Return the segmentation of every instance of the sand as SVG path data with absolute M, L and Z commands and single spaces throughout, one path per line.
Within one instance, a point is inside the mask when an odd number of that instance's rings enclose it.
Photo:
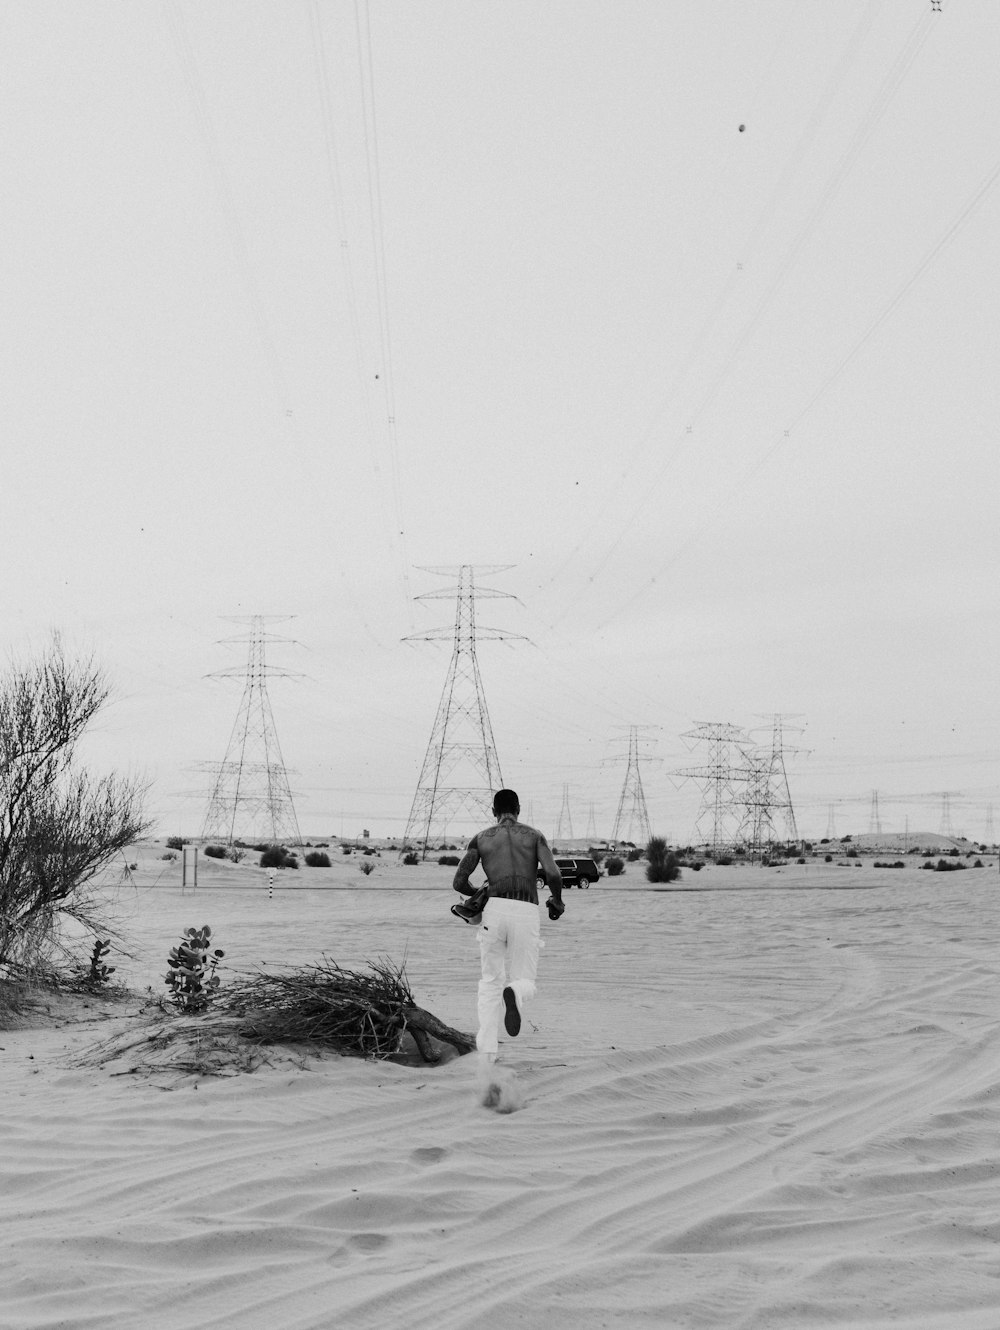
M 126 1064 L 79 1065 L 96 1043 L 149 1019 L 140 1000 L 62 1013 L 56 1023 L 0 1033 L 4 1073 L 0 1183 L 0 1323 L 5 1328 L 326 1328 L 693 1327 L 802 1330 L 829 1326 L 993 1330 L 1000 1326 L 1000 997 L 996 867 L 948 874 L 854 868 L 819 862 L 783 870 L 713 868 L 684 876 L 682 893 L 646 891 L 634 866 L 621 882 L 569 893 L 565 919 L 544 925 L 539 991 L 519 1038 L 503 1042 L 491 1108 L 475 1055 L 433 1066 L 283 1057 L 241 1075 L 134 1074 Z M 161 993 L 164 956 L 183 927 L 209 922 L 232 968 L 307 963 L 324 953 L 347 965 L 382 954 L 403 959 L 417 1001 L 459 1029 L 474 1025 L 476 932 L 450 916 L 449 870 L 382 861 L 367 882 L 352 859 L 322 874 L 324 888 L 268 891 L 260 870 L 217 865 L 182 895 L 178 868 L 145 849 L 132 885 L 108 892 L 135 947 L 135 959 L 115 958 L 130 986 Z

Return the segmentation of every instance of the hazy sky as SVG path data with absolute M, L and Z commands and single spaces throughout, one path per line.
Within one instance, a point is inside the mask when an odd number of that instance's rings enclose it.
M 504 775 L 539 825 L 554 830 L 567 784 L 575 831 L 608 834 L 624 776 L 623 726 L 651 725 L 644 781 L 654 830 L 691 838 L 700 794 L 671 774 L 703 759 L 678 736 L 700 721 L 760 726 L 775 712 L 790 717 L 788 768 L 800 831 L 868 831 L 874 789 L 884 829 L 939 829 L 946 790 L 954 831 L 980 838 L 1000 790 L 998 422 L 1000 7 L 990 0 L 715 0 L 87 0 L 7 0 L 0 11 L 0 236 L 2 416 L 5 468 L 0 607 L 8 652 L 37 648 L 52 627 L 105 663 L 117 693 L 88 749 L 96 765 L 142 770 L 152 782 L 150 809 L 162 833 L 199 831 L 210 778 L 199 766 L 224 756 L 241 685 L 204 676 L 242 663 L 225 615 L 290 614 L 270 661 L 303 677 L 272 680 L 270 698 L 304 833 L 402 833 L 449 661 L 449 647 L 400 639 L 453 618 L 449 604 L 412 599 L 444 584 L 420 565 L 513 564 L 489 583 L 520 599 L 482 602 L 479 618 L 530 640 L 481 644 L 479 658 Z

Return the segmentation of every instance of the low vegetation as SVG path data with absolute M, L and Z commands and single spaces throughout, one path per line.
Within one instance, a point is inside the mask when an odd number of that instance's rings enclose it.
M 679 878 L 681 869 L 676 856 L 669 850 L 666 840 L 660 837 L 655 837 L 650 839 L 646 848 L 646 857 L 648 861 L 646 872 L 647 880 L 653 883 L 669 883 Z
M 261 868 L 298 869 L 299 865 L 297 856 L 286 848 L 278 845 L 272 845 L 265 848 L 261 855 L 260 864 Z
M 171 949 L 168 959 L 168 970 L 164 980 L 170 990 L 169 1000 L 181 1011 L 188 1014 L 204 1011 L 217 998 L 220 981 L 216 969 L 225 952 L 217 948 L 209 955 L 211 928 L 207 923 L 201 929 L 187 928 L 178 946 Z

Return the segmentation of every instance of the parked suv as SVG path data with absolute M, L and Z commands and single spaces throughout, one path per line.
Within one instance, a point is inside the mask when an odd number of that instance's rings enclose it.
M 563 857 L 555 856 L 555 862 L 561 873 L 564 887 L 589 888 L 592 882 L 597 882 L 602 874 L 593 858 L 585 857 Z

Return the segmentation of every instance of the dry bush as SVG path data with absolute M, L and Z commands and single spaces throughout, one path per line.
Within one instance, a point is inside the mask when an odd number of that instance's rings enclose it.
M 59 915 L 74 918 L 95 935 L 106 930 L 101 903 L 87 887 L 115 856 L 149 830 L 142 813 L 143 788 L 132 779 L 112 775 L 94 778 L 76 764 L 76 748 L 86 729 L 110 695 L 105 676 L 90 660 L 68 660 L 57 636 L 37 662 L 11 665 L 0 680 L 0 971 L 24 972 L 40 965 L 56 939 Z

